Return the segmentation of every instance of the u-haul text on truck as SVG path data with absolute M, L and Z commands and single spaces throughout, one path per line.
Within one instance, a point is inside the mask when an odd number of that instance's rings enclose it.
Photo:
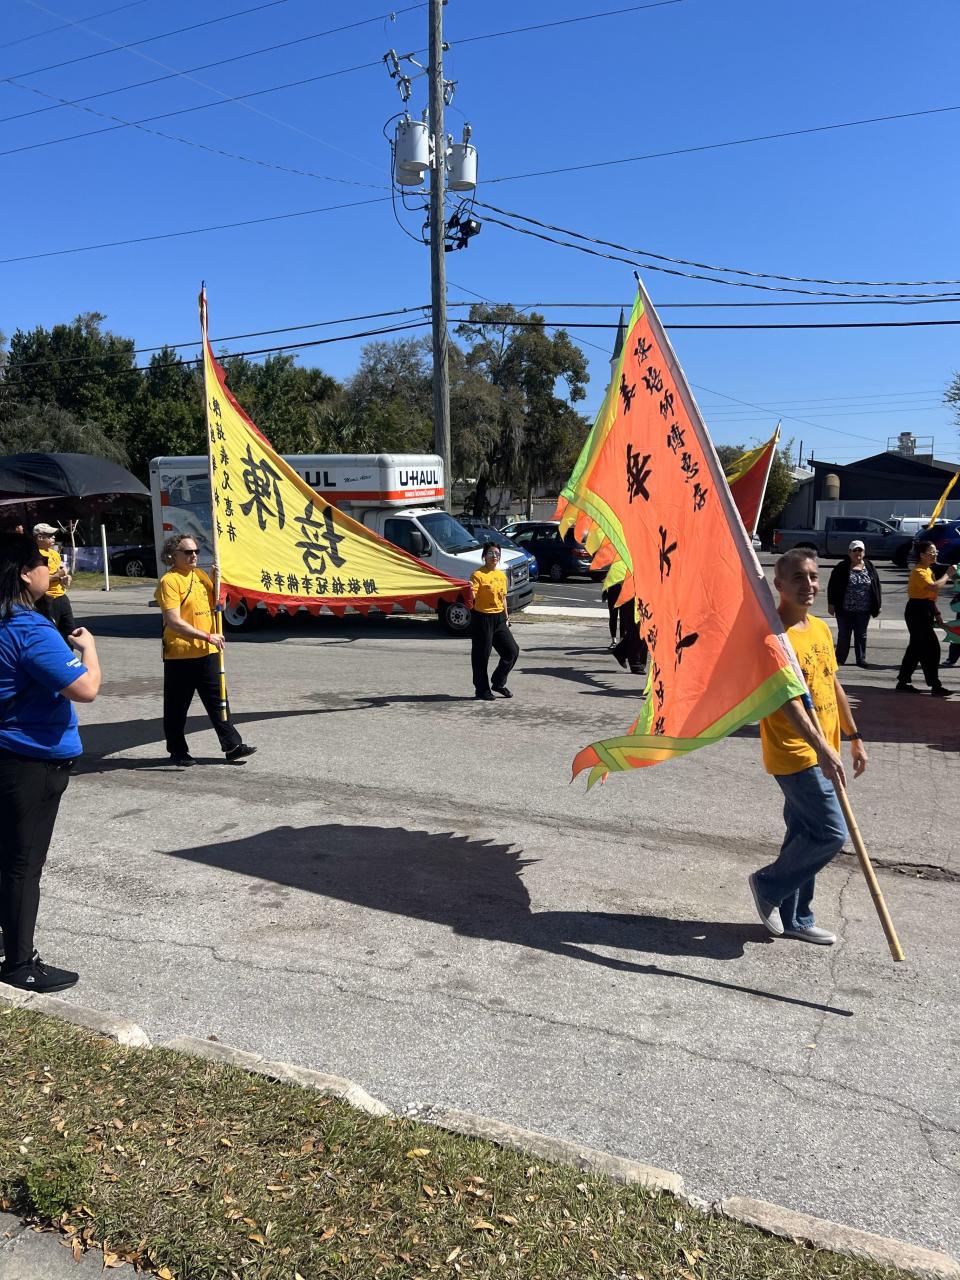
M 480 543 L 452 516 L 443 510 L 444 482 L 442 459 L 436 455 L 373 454 L 369 455 L 287 455 L 285 461 L 322 497 L 390 542 L 453 578 L 467 579 L 482 563 Z M 176 532 L 196 538 L 202 566 L 212 564 L 211 503 L 206 456 L 154 458 L 149 465 L 155 541 L 158 559 L 165 539 Z M 521 553 L 503 549 L 500 564 L 508 579 L 508 607 L 512 613 L 531 604 L 533 593 L 526 559 Z M 470 611 L 463 603 L 441 603 L 440 621 L 451 634 L 464 634 L 470 627 Z M 249 620 L 246 605 L 229 606 L 224 615 L 227 626 L 240 627 Z

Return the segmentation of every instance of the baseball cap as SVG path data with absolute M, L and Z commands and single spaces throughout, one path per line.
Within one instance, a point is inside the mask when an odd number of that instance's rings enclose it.
M 856 539 L 850 542 L 848 549 L 849 550 L 859 549 L 865 551 L 865 546 L 864 541 Z
M 49 535 L 54 535 L 58 532 L 57 528 L 47 523 L 39 523 L 34 526 L 33 531 L 34 534 Z

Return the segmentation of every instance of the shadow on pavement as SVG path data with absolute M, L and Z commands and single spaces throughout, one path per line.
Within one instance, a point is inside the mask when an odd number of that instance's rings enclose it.
M 518 670 L 521 675 L 543 675 L 585 686 L 587 692 L 616 698 L 627 697 L 636 699 L 641 698 L 645 682 L 645 676 L 634 675 L 630 678 L 635 682 L 633 687 L 619 688 L 613 687 L 606 683 L 605 678 L 577 668 L 555 667 L 535 667 L 519 666 Z M 611 657 L 610 661 L 611 675 L 619 673 L 630 677 Z
M 683 980 L 839 1016 L 853 1016 L 850 1010 L 601 953 L 591 947 L 640 951 L 669 957 L 690 956 L 723 961 L 743 957 L 747 943 L 767 945 L 772 940 L 760 925 L 584 911 L 534 912 L 520 873 L 530 862 L 511 846 L 456 836 L 403 829 L 326 824 L 305 828 L 280 827 L 246 838 L 169 851 L 167 855 L 216 867 L 367 908 L 442 925 L 463 936 L 516 945 L 591 963 L 622 972 Z

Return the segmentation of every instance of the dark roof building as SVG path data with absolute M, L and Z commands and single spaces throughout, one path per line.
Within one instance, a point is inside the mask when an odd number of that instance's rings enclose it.
M 864 501 L 889 503 L 891 512 L 897 511 L 898 504 L 908 501 L 938 500 L 951 474 L 959 469 L 957 464 L 936 460 L 924 461 L 892 451 L 886 451 L 845 465 L 817 460 L 808 462 L 814 474 L 799 486 L 778 521 L 782 527 L 814 527 L 818 502 L 837 497 L 842 501 Z M 826 478 L 829 474 L 839 478 L 839 494 L 827 491 Z

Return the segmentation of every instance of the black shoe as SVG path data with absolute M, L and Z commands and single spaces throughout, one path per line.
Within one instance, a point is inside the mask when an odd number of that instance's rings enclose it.
M 180 767 L 188 767 L 194 765 L 196 762 L 194 758 L 188 754 L 180 755 L 171 753 L 170 758 L 171 764 Z
M 232 762 L 253 755 L 258 749 L 254 746 L 242 743 L 225 753 L 225 757 L 228 762 Z
M 947 659 L 941 663 L 941 667 L 953 667 L 957 665 L 957 659 Z
M 871 664 L 865 661 L 858 661 L 856 665 L 861 668 L 865 669 L 869 668 Z
M 619 656 L 615 651 L 611 651 L 612 655 L 618 663 L 624 670 L 628 669 L 629 664 L 627 658 Z
M 492 692 L 485 692 L 483 693 L 475 693 L 475 700 L 495 701 L 496 700 Z
M 35 950 L 29 962 L 7 969 L 5 965 L 0 968 L 0 982 L 26 991 L 48 993 L 66 989 L 77 983 L 80 975 L 76 972 L 58 968 L 44 963 Z
M 646 676 L 646 666 L 632 665 L 630 669 L 631 674 L 642 676 Z
M 931 696 L 939 698 L 947 698 L 952 696 L 953 691 L 941 685 L 938 685 L 931 690 Z
M 911 683 L 902 683 L 898 682 L 895 687 L 897 692 L 906 692 L 916 694 L 920 691 L 914 687 Z
M 513 697 L 512 692 L 505 686 L 492 686 L 493 692 L 500 695 L 505 698 L 509 699 Z

